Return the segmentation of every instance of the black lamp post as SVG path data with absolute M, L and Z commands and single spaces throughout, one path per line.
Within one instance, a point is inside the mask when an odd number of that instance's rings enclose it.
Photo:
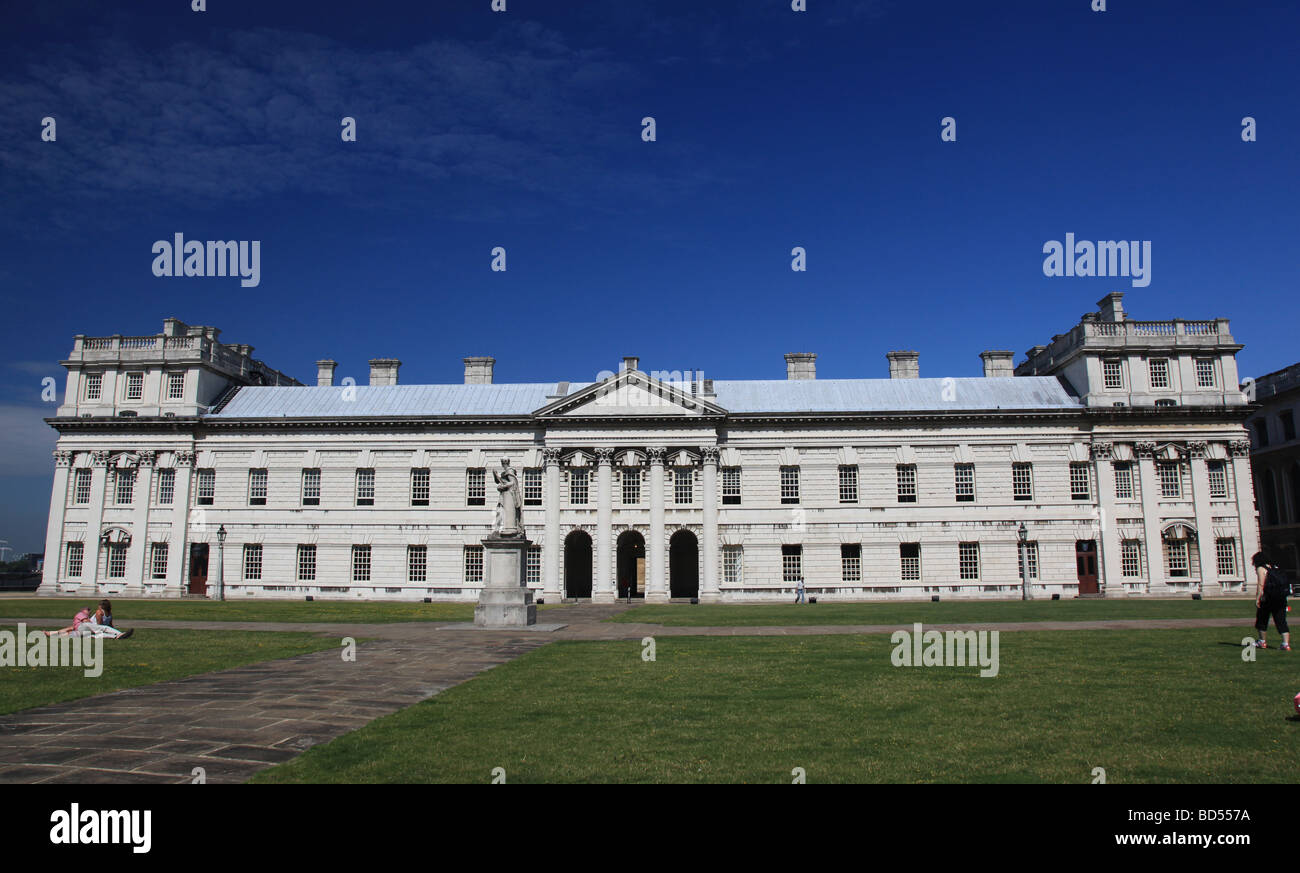
M 1020 562 L 1020 573 L 1022 586 L 1022 601 L 1030 599 L 1027 584 L 1027 574 L 1026 549 L 1028 530 L 1024 522 L 1021 522 L 1018 528 L 1018 543 Z
M 218 546 L 218 569 L 214 600 L 219 601 L 224 600 L 224 543 L 227 536 L 227 532 L 224 525 L 220 525 L 217 532 Z

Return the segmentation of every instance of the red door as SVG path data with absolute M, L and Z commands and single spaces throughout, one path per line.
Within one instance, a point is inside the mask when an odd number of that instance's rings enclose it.
M 1099 593 L 1099 586 L 1097 560 L 1097 548 L 1095 539 L 1094 540 L 1076 541 L 1076 554 L 1077 572 L 1080 595 Z
M 209 546 L 204 543 L 191 543 L 188 594 L 204 595 L 207 593 L 208 558 Z

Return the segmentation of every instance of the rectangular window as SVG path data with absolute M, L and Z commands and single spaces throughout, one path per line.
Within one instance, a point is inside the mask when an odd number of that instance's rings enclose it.
M 1293 412 L 1290 410 L 1285 410 L 1279 414 L 1279 420 L 1281 424 L 1282 434 L 1283 441 L 1291 441 L 1296 439 L 1296 431 Z
M 1104 387 L 1107 389 L 1123 389 L 1122 367 L 1120 360 L 1104 360 L 1103 365 Z
M 69 542 L 67 545 L 67 556 L 66 577 L 71 578 L 80 578 L 83 572 L 84 546 L 83 542 Z
M 1129 500 L 1134 499 L 1133 467 L 1131 462 L 1114 462 L 1113 466 L 1115 478 L 1115 498 L 1121 500 Z
M 1186 578 L 1190 576 L 1188 540 L 1184 539 L 1164 540 L 1167 574 L 1171 578 Z
M 1216 542 L 1216 560 L 1218 577 L 1232 578 L 1240 576 L 1240 571 L 1237 564 L 1235 540 L 1231 538 L 1218 538 Z
M 125 578 L 126 572 L 127 546 L 123 544 L 109 544 L 108 549 L 108 561 L 107 576 L 111 579 Z
M 215 469 L 203 469 L 196 472 L 196 503 L 200 506 L 209 506 L 214 505 L 215 493 Z
M 674 483 L 674 503 L 680 505 L 690 505 L 693 501 L 693 491 L 694 471 L 690 468 L 679 468 L 675 470 Z
M 1070 479 L 1072 500 L 1081 501 L 1090 500 L 1092 496 L 1089 466 L 1088 462 L 1071 462 L 1070 467 Z
M 168 374 L 168 379 L 167 396 L 168 400 L 184 400 L 184 385 L 185 373 L 174 372 Z
M 321 492 L 321 470 L 317 468 L 307 468 L 302 471 L 302 505 L 307 506 L 320 506 Z
M 956 502 L 975 502 L 975 468 L 973 463 L 962 463 L 954 465 L 955 487 Z
M 897 465 L 896 469 L 897 481 L 897 499 L 899 503 L 915 503 L 917 499 L 916 476 L 916 465 Z
M 627 467 L 622 470 L 622 503 L 626 506 L 634 506 L 640 503 L 641 481 L 641 469 L 633 467 Z
M 1207 467 L 1210 496 L 1217 499 L 1226 499 L 1229 495 L 1225 461 L 1209 461 Z
M 541 506 L 543 502 L 543 471 L 538 468 L 524 469 L 523 496 L 524 506 Z
M 141 400 L 143 396 L 143 389 L 144 375 L 141 373 L 128 373 L 126 379 L 125 400 Z
M 858 468 L 855 464 L 851 466 L 842 466 L 838 467 L 839 479 L 839 503 L 844 504 L 858 504 Z
M 427 582 L 427 545 L 409 545 L 407 549 L 408 582 Z
M 115 504 L 120 505 L 130 505 L 133 501 L 133 496 L 136 473 L 134 469 L 121 468 L 116 470 L 115 483 Z
M 351 579 L 355 582 L 365 582 L 371 580 L 371 545 L 352 545 L 352 572 Z
M 315 544 L 299 544 L 297 550 L 297 580 L 302 581 L 314 581 L 316 577 L 317 549 Z
M 963 580 L 978 580 L 980 576 L 979 544 L 971 542 L 959 543 L 959 577 Z
M 1127 539 L 1122 542 L 1121 555 L 1122 576 L 1126 578 L 1140 578 L 1142 574 L 1141 546 L 1139 540 Z
M 361 468 L 356 470 L 355 485 L 355 501 L 357 506 L 373 506 L 375 495 L 375 471 L 371 468 Z
M 92 477 L 92 471 L 88 469 L 78 469 L 75 476 L 73 501 L 77 505 L 87 505 L 90 501 Z
M 800 472 L 798 466 L 782 466 L 780 470 L 780 491 L 782 504 L 798 504 L 800 500 Z
M 1214 362 L 1212 359 L 1196 359 L 1195 364 L 1197 382 L 1198 388 L 1214 388 L 1216 384 Z
M 1161 462 L 1158 466 L 1158 471 L 1162 498 L 1169 499 L 1178 499 L 1181 495 L 1181 466 L 1179 462 Z
M 172 504 L 174 500 L 175 484 L 175 470 L 172 468 L 163 468 L 158 470 L 158 482 L 157 501 L 159 505 L 167 506 Z
M 1170 387 L 1168 359 L 1152 359 L 1148 361 L 1149 367 L 1150 387 L 1153 389 L 1166 389 Z
M 486 506 L 486 469 L 467 469 L 466 502 L 468 506 Z
M 1033 499 L 1032 463 L 1024 462 L 1013 463 L 1013 499 L 1019 501 L 1029 501 Z
M 741 505 L 741 470 L 737 467 L 722 468 L 722 505 Z
M 862 576 L 861 549 L 861 544 L 841 544 L 842 580 L 848 582 L 861 581 Z
M 588 502 L 588 470 L 584 468 L 574 468 L 569 471 L 570 485 L 570 504 L 574 506 L 586 506 Z
M 466 546 L 464 550 L 464 582 L 469 585 L 478 585 L 483 583 L 483 567 L 484 555 L 482 546 Z
M 169 545 L 165 542 L 155 542 L 151 544 L 151 579 L 166 579 L 167 575 L 167 569 Z
M 525 582 L 527 587 L 539 587 L 541 584 L 541 547 L 537 545 L 533 545 L 528 548 L 526 556 L 525 573 Z
M 86 374 L 85 389 L 85 398 L 88 400 L 97 400 L 101 399 L 102 393 L 103 375 L 98 373 Z
M 250 506 L 263 506 L 267 505 L 268 473 L 267 469 L 252 469 L 249 473 L 249 486 L 248 501 Z
M 1263 448 L 1269 446 L 1268 427 L 1267 419 L 1262 416 L 1254 421 L 1254 428 L 1256 433 L 1257 447 Z
M 1020 578 L 1035 579 L 1039 578 L 1038 544 L 1034 542 L 1027 542 L 1018 549 L 1018 572 Z
M 410 476 L 410 500 L 412 506 L 430 506 L 430 470 L 426 468 L 412 468 Z
M 249 581 L 260 581 L 262 577 L 263 547 L 261 543 L 246 543 L 243 547 L 243 579 Z
M 724 583 L 729 587 L 739 587 L 743 581 L 743 551 L 741 546 L 728 546 L 723 548 L 723 559 Z
M 802 577 L 802 545 L 782 545 L 782 577 L 784 582 L 791 583 L 799 581 Z
M 905 581 L 918 581 L 921 577 L 921 556 L 919 543 L 900 543 L 900 578 Z

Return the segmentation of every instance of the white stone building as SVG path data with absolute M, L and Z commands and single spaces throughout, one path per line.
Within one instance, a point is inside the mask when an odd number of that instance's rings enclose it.
M 214 595 L 219 566 L 225 597 L 474 600 L 482 583 L 482 539 L 492 529 L 496 499 L 491 472 L 505 457 L 521 473 L 530 550 L 528 577 L 539 598 L 698 597 L 703 601 L 790 600 L 800 577 L 812 595 L 828 600 L 1022 596 L 1022 568 L 1030 596 L 1216 594 L 1241 590 L 1258 536 L 1235 344 L 1226 321 L 1131 321 L 1114 293 L 1080 323 L 1014 369 L 1012 352 L 985 352 L 983 378 L 920 378 L 916 352 L 889 352 L 890 378 L 818 380 L 813 354 L 786 354 L 787 379 L 725 381 L 643 371 L 635 357 L 591 382 L 493 383 L 493 358 L 466 358 L 464 385 L 400 385 L 397 360 L 372 360 L 369 386 L 334 385 L 334 361 L 320 361 L 317 386 L 303 386 L 250 358 L 251 348 L 218 343 L 218 331 L 169 320 L 158 337 L 78 338 L 68 361 L 67 401 L 48 422 L 59 431 L 42 594 Z

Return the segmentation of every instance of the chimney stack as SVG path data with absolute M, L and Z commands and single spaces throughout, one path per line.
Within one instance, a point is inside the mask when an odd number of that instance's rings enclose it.
M 324 359 L 316 362 L 318 370 L 317 387 L 327 387 L 333 385 L 334 373 L 337 366 L 337 362 L 330 359 Z
M 789 353 L 784 355 L 787 366 L 787 380 L 816 380 L 816 361 L 817 355 L 813 353 Z
M 984 377 L 989 378 L 1014 377 L 1014 352 L 1003 350 L 986 350 L 979 355 L 983 361 Z
M 887 353 L 891 379 L 914 379 L 919 378 L 919 352 L 911 350 L 896 350 Z
M 369 361 L 370 369 L 369 386 L 394 386 L 398 384 L 398 370 L 402 361 L 395 359 L 373 359 Z
M 1124 322 L 1125 316 L 1122 304 L 1123 292 L 1112 292 L 1101 299 L 1098 303 L 1101 320 L 1109 322 Z
M 488 356 L 477 356 L 475 357 L 465 357 L 463 361 L 465 366 L 464 373 L 464 384 L 493 384 L 493 370 L 496 358 Z
M 639 357 L 635 356 L 624 356 L 622 360 L 622 370 L 626 371 L 630 371 L 639 369 Z

